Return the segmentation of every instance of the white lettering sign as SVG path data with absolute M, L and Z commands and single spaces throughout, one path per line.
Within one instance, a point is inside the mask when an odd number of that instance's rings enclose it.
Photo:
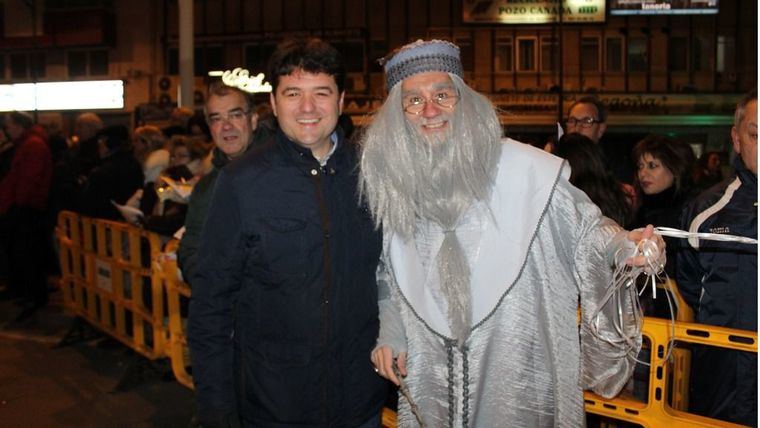
M 226 85 L 236 87 L 244 91 L 251 93 L 267 93 L 272 91 L 272 87 L 269 82 L 264 82 L 265 77 L 263 73 L 259 73 L 255 76 L 250 76 L 249 70 L 238 67 L 231 70 L 226 70 L 221 75 L 221 79 Z M 219 75 L 219 72 L 209 72 L 210 77 L 211 76 Z

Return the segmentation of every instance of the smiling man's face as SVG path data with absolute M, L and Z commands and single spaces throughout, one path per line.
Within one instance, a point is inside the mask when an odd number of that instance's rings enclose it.
M 453 117 L 457 107 L 458 93 L 450 76 L 444 72 L 422 72 L 406 78 L 401 84 L 402 105 L 407 120 L 422 136 L 439 138 L 451 129 Z M 414 109 L 415 104 L 419 107 Z M 420 105 L 423 109 L 418 110 Z M 443 106 L 451 104 L 450 107 Z
M 287 75 L 280 76 L 276 91 L 269 96 L 275 116 L 281 129 L 290 140 L 303 147 L 311 150 L 315 158 L 323 158 L 330 150 L 331 146 L 330 137 L 337 125 L 338 119 L 342 111 L 344 94 L 339 91 L 334 77 L 325 73 L 311 73 L 298 69 Z

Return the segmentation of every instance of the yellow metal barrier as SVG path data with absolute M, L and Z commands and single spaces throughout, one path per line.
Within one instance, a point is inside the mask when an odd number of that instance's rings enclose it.
M 673 327 L 669 321 L 655 318 L 645 318 L 642 329 L 643 334 L 650 340 L 652 352 L 651 353 L 648 402 L 644 403 L 623 394 L 613 399 L 605 399 L 590 392 L 585 393 L 586 411 L 615 419 L 636 423 L 646 427 L 737 427 L 742 426 L 727 422 L 691 414 L 674 408 L 668 404 L 667 396 L 670 365 L 666 359 L 667 347 L 670 339 L 683 343 L 692 343 L 757 353 L 757 332 L 731 329 L 677 321 Z
M 190 287 L 179 278 L 176 259 L 173 255 L 178 245 L 177 240 L 167 243 L 166 253 L 160 253 L 160 236 L 126 224 L 86 218 L 70 212 L 61 212 L 56 233 L 60 242 L 62 278 L 60 282 L 66 307 L 95 326 L 150 359 L 169 357 L 175 377 L 188 388 L 193 388 L 186 334 L 186 309 L 191 293 Z M 624 394 L 609 401 L 589 392 L 585 394 L 586 411 L 618 420 L 636 423 L 646 427 L 739 427 L 734 424 L 687 413 L 690 354 L 689 349 L 675 348 L 668 360 L 666 355 L 669 342 L 701 344 L 757 353 L 757 333 L 689 323 L 693 315 L 672 281 L 661 288 L 670 289 L 680 305 L 676 323 L 672 325 L 669 320 L 645 317 L 642 332 L 651 343 L 651 366 L 649 380 L 648 402 L 644 403 Z M 384 427 L 396 427 L 396 413 L 384 408 L 382 423 Z M 168 309 L 164 311 L 164 295 Z
M 684 411 L 688 410 L 689 402 L 689 385 L 691 365 L 691 354 L 690 350 L 677 347 L 672 350 L 672 357 L 670 363 L 672 365 L 671 380 L 671 391 L 670 404 L 673 409 Z M 668 292 L 675 301 L 678 309 L 675 314 L 675 320 L 683 322 L 694 322 L 694 314 L 692 309 L 683 298 L 674 280 L 669 279 L 663 284 L 658 284 L 658 288 L 661 288 Z
M 75 213 L 65 211 L 59 214 L 56 234 L 60 243 L 60 259 L 62 274 L 60 282 L 65 306 L 74 313 L 151 360 L 164 357 L 164 344 L 167 333 L 164 323 L 164 293 L 160 277 L 151 263 L 160 254 L 160 241 L 159 236 L 127 224 L 79 216 Z
M 186 335 L 186 314 L 183 314 L 182 308 L 187 306 L 191 293 L 189 285 L 180 280 L 178 267 L 175 254 L 178 247 L 179 241 L 173 240 L 167 243 L 164 254 L 160 258 L 160 269 L 165 280 L 169 313 L 169 338 L 167 346 L 167 356 L 171 359 L 172 369 L 175 376 L 180 383 L 189 388 L 193 388 L 193 380 L 187 369 L 191 366 Z

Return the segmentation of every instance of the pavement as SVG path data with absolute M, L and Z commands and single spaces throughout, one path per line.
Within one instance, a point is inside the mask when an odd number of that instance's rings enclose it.
M 61 347 L 56 347 L 66 335 L 75 319 L 62 308 L 60 292 L 51 292 L 50 303 L 23 320 L 16 320 L 23 310 L 17 301 L 0 301 L 0 426 L 5 428 L 68 427 L 192 427 L 195 407 L 193 392 L 175 381 L 171 375 L 168 364 L 152 364 L 120 343 L 92 331 L 87 340 Z M 128 373 L 140 375 L 129 377 L 125 389 L 123 381 Z

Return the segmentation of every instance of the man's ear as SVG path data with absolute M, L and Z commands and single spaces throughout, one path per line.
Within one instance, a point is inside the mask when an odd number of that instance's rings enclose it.
M 276 117 L 277 115 L 276 103 L 275 96 L 274 92 L 270 92 L 270 103 L 272 110 L 273 115 Z
M 735 153 L 740 154 L 741 152 L 741 147 L 739 137 L 739 132 L 736 126 L 732 126 L 731 132 L 731 136 L 733 145 L 733 149 Z
M 254 131 L 257 129 L 258 121 L 258 114 L 254 112 L 252 112 L 251 115 L 250 122 L 252 130 Z
M 343 110 L 344 102 L 345 91 L 344 91 L 340 93 L 338 104 L 339 102 L 339 115 L 342 114 Z
M 598 131 L 599 135 L 598 139 L 599 141 L 606 131 L 607 126 L 606 122 L 598 124 L 599 125 Z

